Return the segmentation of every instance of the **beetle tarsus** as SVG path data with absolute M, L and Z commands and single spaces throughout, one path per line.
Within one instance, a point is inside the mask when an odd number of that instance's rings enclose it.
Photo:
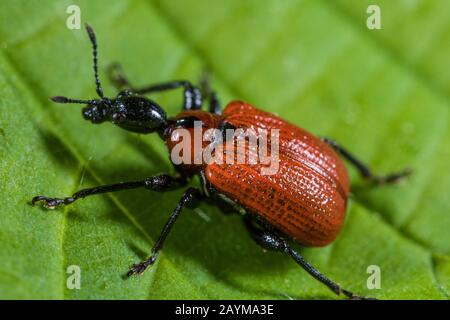
M 148 266 L 142 263 L 138 263 L 140 264 L 133 264 L 127 274 L 128 278 L 129 277 L 142 274 L 146 269 L 147 267 Z
M 31 203 L 32 205 L 36 205 L 36 203 L 42 203 L 42 206 L 46 208 L 51 210 L 55 209 L 60 206 L 69 204 L 77 200 L 71 197 L 65 198 L 51 198 L 44 196 L 36 196 L 32 199 Z
M 370 178 L 373 183 L 377 185 L 392 184 L 400 182 L 402 180 L 408 176 L 412 174 L 412 172 L 413 172 L 411 168 L 407 168 L 402 171 L 394 173 L 384 176 L 373 176 Z
M 135 264 L 133 264 L 127 274 L 128 278 L 129 277 L 136 275 L 139 275 L 143 273 L 149 266 L 153 265 L 156 261 L 157 256 L 157 252 L 156 252 L 148 259 L 142 262 Z
M 340 293 L 341 293 L 351 300 L 377 300 L 374 298 L 369 298 L 362 296 L 356 295 L 351 292 L 347 290 L 343 289 L 340 288 Z

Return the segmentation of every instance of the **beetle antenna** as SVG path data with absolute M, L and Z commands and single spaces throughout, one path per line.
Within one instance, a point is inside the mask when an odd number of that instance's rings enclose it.
M 93 56 L 93 65 L 95 78 L 96 86 L 96 91 L 98 95 L 102 98 L 104 98 L 103 92 L 98 73 L 98 59 L 97 44 L 96 37 L 94 31 L 90 25 L 86 23 L 85 26 L 87 32 L 89 36 L 90 40 L 92 44 Z
M 65 104 L 69 103 L 82 104 L 90 104 L 95 103 L 95 100 L 89 100 L 73 99 L 62 96 L 55 96 L 50 98 L 53 102 Z

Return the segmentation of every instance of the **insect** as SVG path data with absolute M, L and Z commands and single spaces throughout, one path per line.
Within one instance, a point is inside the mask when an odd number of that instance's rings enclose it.
M 253 239 L 264 248 L 285 253 L 311 275 L 338 295 L 342 294 L 353 299 L 361 298 L 332 281 L 307 262 L 290 244 L 295 243 L 304 246 L 325 246 L 336 238 L 344 221 L 350 186 L 346 169 L 339 155 L 349 161 L 364 177 L 376 184 L 392 183 L 409 174 L 409 170 L 382 176 L 375 176 L 370 169 L 340 145 L 332 140 L 318 137 L 270 113 L 258 109 L 242 101 L 231 101 L 222 112 L 215 91 L 203 94 L 199 87 L 188 81 L 173 81 L 139 88 L 133 87 L 117 65 L 111 69 L 111 77 L 115 85 L 123 90 L 113 99 L 104 96 L 98 73 L 97 41 L 93 29 L 86 24 L 86 30 L 92 44 L 94 73 L 98 99 L 85 100 L 56 96 L 51 99 L 58 104 L 86 104 L 82 111 L 83 118 L 95 124 L 110 122 L 128 131 L 139 133 L 157 133 L 166 143 L 170 151 L 174 148 L 173 133 L 178 129 L 192 130 L 196 122 L 200 121 L 202 132 L 208 129 L 217 129 L 223 133 L 229 128 L 277 129 L 279 133 L 278 172 L 263 177 L 256 169 L 261 164 L 201 162 L 174 164 L 176 175 L 162 174 L 135 181 L 129 181 L 83 189 L 68 197 L 60 198 L 37 196 L 32 199 L 32 205 L 39 203 L 49 209 L 71 204 L 77 200 L 93 195 L 130 189 L 143 188 L 159 192 L 185 187 L 190 178 L 200 176 L 201 188 L 187 188 L 164 226 L 152 249 L 150 257 L 144 261 L 132 265 L 127 275 L 141 274 L 157 260 L 158 255 L 183 208 L 196 206 L 202 200 L 221 204 L 223 208 L 241 213 L 245 225 Z M 183 109 L 176 117 L 168 117 L 162 107 L 143 95 L 177 88 L 183 89 Z M 209 111 L 202 111 L 203 98 L 207 95 L 209 99 Z M 228 137 L 223 136 L 222 146 Z M 196 144 L 193 140 L 188 143 Z

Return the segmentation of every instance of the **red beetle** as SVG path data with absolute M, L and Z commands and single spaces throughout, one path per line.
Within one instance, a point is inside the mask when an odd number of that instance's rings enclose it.
M 92 28 L 86 25 L 93 49 L 96 89 L 99 99 L 86 100 L 74 99 L 58 96 L 51 99 L 58 103 L 79 103 L 88 105 L 82 110 L 83 117 L 93 123 L 111 122 L 129 131 L 140 133 L 157 132 L 166 143 L 171 153 L 177 148 L 179 130 L 186 130 L 190 135 L 186 145 L 195 146 L 197 142 L 194 131 L 198 122 L 202 136 L 210 129 L 220 132 L 212 140 L 215 147 L 213 154 L 227 159 L 231 150 L 233 161 L 237 158 L 237 143 L 235 134 L 231 140 L 226 134 L 227 130 L 242 129 L 258 132 L 277 130 L 276 173 L 264 175 L 260 171 L 267 165 L 262 163 L 206 161 L 204 157 L 195 162 L 196 153 L 183 154 L 188 161 L 173 163 L 178 174 L 153 176 L 139 181 L 132 181 L 83 189 L 66 198 L 34 197 L 32 203 L 41 202 L 46 208 L 53 209 L 91 195 L 141 187 L 157 191 L 162 191 L 185 186 L 188 180 L 195 175 L 200 175 L 201 189 L 188 188 L 172 213 L 153 247 L 151 256 L 146 260 L 131 267 L 128 275 L 139 274 L 155 262 L 167 236 L 183 208 L 188 205 L 192 206 L 198 199 L 213 199 L 227 209 L 243 214 L 245 224 L 253 239 L 265 248 L 286 253 L 315 278 L 325 284 L 338 295 L 342 293 L 350 298 L 360 298 L 336 284 L 311 266 L 287 241 L 291 240 L 303 246 L 325 246 L 335 239 L 343 225 L 350 186 L 347 171 L 338 154 L 345 158 L 358 169 L 362 176 L 378 184 L 395 182 L 407 174 L 408 170 L 381 177 L 373 175 L 371 170 L 335 142 L 325 138 L 321 139 L 270 113 L 262 111 L 242 101 L 234 101 L 228 104 L 221 113 L 219 104 L 214 92 L 207 92 L 210 103 L 209 112 L 200 110 L 203 103 L 201 90 L 187 81 L 174 81 L 135 89 L 115 65 L 111 70 L 111 77 L 116 86 L 123 89 L 114 99 L 104 97 L 98 75 L 96 38 Z M 142 95 L 150 93 L 180 88 L 184 89 L 183 111 L 174 118 L 168 118 L 162 108 L 155 102 Z M 256 150 L 247 143 L 242 150 L 246 157 Z M 205 141 L 200 141 L 200 151 L 204 152 L 208 145 Z M 265 142 L 274 141 L 273 136 Z M 257 148 L 260 142 L 257 136 Z

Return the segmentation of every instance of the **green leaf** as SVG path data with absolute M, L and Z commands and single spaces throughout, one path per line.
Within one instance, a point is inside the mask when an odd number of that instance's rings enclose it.
M 140 278 L 123 279 L 130 264 L 147 256 L 166 219 L 183 191 L 158 194 L 143 190 L 128 191 L 85 199 L 63 209 L 50 212 L 29 205 L 30 198 L 37 194 L 64 196 L 84 187 L 130 179 L 139 179 L 158 173 L 172 171 L 164 144 L 155 136 L 139 136 L 121 131 L 111 125 L 94 126 L 80 118 L 80 107 L 56 105 L 47 99 L 55 94 L 86 99 L 95 95 L 88 37 L 83 30 L 67 30 L 66 25 L 66 7 L 71 4 L 80 5 L 82 21 L 95 27 L 99 43 L 101 77 L 107 94 L 113 96 L 114 90 L 105 75 L 106 65 L 119 60 L 134 83 L 145 84 L 176 78 L 198 79 L 206 67 L 214 73 L 214 84 L 223 102 L 239 98 L 279 115 L 315 133 L 335 138 L 381 173 L 412 166 L 415 175 L 400 184 L 372 189 L 358 187 L 353 192 L 344 229 L 336 241 L 328 247 L 301 249 L 306 258 L 332 279 L 358 294 L 385 299 L 448 299 L 450 290 L 450 202 L 447 197 L 450 186 L 449 76 L 450 32 L 448 16 L 450 6 L 442 1 L 377 1 L 382 11 L 382 30 L 367 30 L 365 23 L 368 1 L 223 1 L 214 5 L 198 0 L 170 1 L 47 1 L 1 1 L 0 6 L 0 213 L 0 298 L 61 299 L 107 298 L 118 299 L 206 299 L 283 299 L 336 298 L 333 294 L 281 254 L 262 251 L 247 235 L 239 216 L 226 216 L 213 206 L 203 205 L 196 211 L 186 210 L 170 235 L 157 263 Z M 179 111 L 181 92 L 154 96 L 172 116 Z M 381 289 L 369 290 L 366 285 L 368 265 L 378 265 L 381 270 Z M 66 285 L 70 264 L 81 267 L 81 289 L 69 290 Z M 361 179 L 350 168 L 353 184 L 361 186 Z

